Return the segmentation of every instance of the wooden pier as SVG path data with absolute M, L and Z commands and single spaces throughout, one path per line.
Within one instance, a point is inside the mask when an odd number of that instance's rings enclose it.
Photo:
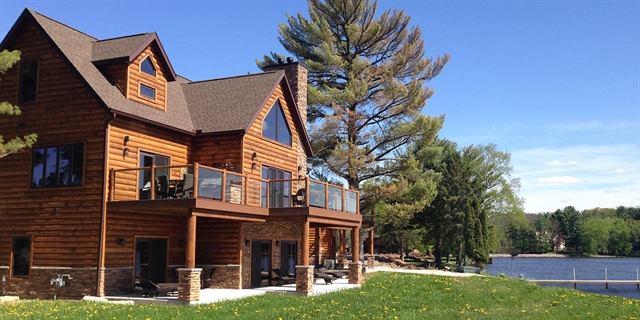
M 636 284 L 638 290 L 640 287 L 640 281 L 636 280 L 549 280 L 527 279 L 530 281 L 538 283 L 559 284 L 573 284 L 575 289 L 577 288 L 577 284 L 605 284 L 605 288 L 608 289 L 608 284 Z
M 608 284 L 635 284 L 640 291 L 640 276 L 639 271 L 640 270 L 636 269 L 636 280 L 609 280 L 608 275 L 607 268 L 604 269 L 605 280 L 576 280 L 576 270 L 574 267 L 573 271 L 574 279 L 572 280 L 533 279 L 528 280 L 536 283 L 563 284 L 573 284 L 575 289 L 577 288 L 577 284 L 605 284 L 605 288 L 608 289 Z

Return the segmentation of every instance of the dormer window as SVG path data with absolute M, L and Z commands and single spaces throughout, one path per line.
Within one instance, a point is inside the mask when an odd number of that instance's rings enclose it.
M 155 77 L 156 75 L 156 70 L 152 62 L 151 61 L 150 57 L 148 57 L 141 62 L 141 71 Z
M 152 99 L 150 100 L 155 100 L 156 94 L 156 93 L 155 89 L 150 87 L 143 84 L 140 84 L 140 95 L 145 98 Z
M 289 128 L 283 111 L 279 101 L 276 102 L 267 115 L 263 121 L 262 128 L 262 133 L 263 137 L 273 140 L 286 145 L 291 146 L 292 142 L 291 132 Z

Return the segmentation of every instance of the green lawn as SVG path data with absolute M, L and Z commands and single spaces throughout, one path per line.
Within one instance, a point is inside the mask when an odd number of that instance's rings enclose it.
M 313 297 L 302 297 L 275 295 L 267 295 L 222 303 L 196 306 L 156 305 L 142 305 L 128 306 L 70 301 L 26 301 L 16 304 L 0 305 L 0 319 L 211 319 L 446 319 L 539 319 L 543 318 L 560 319 L 586 318 L 591 319 L 640 319 L 640 300 L 596 295 L 568 289 L 542 288 L 527 281 L 493 276 L 460 278 L 398 273 L 377 273 L 370 276 L 361 288 Z

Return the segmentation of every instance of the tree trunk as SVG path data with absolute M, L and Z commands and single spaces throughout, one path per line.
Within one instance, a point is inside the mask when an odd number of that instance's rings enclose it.
M 463 247 L 463 243 L 460 243 L 458 249 L 457 266 L 463 266 L 464 258 Z

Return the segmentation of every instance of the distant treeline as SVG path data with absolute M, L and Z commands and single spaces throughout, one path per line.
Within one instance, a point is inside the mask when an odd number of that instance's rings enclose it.
M 499 253 L 506 251 L 509 246 L 513 247 L 522 253 L 544 253 L 556 251 L 592 255 L 640 256 L 640 208 L 628 207 L 621 206 L 616 208 L 597 208 L 580 211 L 571 206 L 551 212 L 526 215 L 527 219 L 523 222 L 509 224 L 503 229 L 505 237 L 498 248 Z

